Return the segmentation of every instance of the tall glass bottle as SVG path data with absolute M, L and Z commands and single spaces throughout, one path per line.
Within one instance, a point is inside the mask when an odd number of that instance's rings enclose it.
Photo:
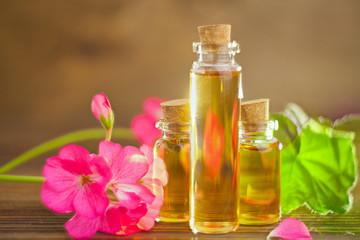
M 239 51 L 239 45 L 234 41 L 230 43 L 230 25 L 212 25 L 199 27 L 201 43 L 193 43 L 193 49 L 198 55 L 198 59 L 193 63 L 190 75 L 191 129 L 190 127 L 191 161 L 190 204 L 190 226 L 194 233 L 200 232 L 205 233 L 225 233 L 236 229 L 238 224 L 238 190 L 236 178 L 236 165 L 238 137 L 238 122 L 240 114 L 240 100 L 242 96 L 241 83 L 241 67 L 235 62 L 234 57 Z
M 190 113 L 189 100 L 187 99 L 180 99 L 165 102 L 161 104 L 164 117 L 157 122 L 156 127 L 162 131 L 162 136 L 157 139 L 154 144 L 154 157 L 159 157 L 164 160 L 169 176 L 168 182 L 164 189 L 164 201 L 159 213 L 158 220 L 165 222 L 185 222 L 189 220 L 189 173 L 190 159 L 189 124 Z
M 280 215 L 280 154 L 279 141 L 273 137 L 274 121 L 266 121 L 264 122 L 241 122 L 240 127 L 239 145 L 238 158 L 239 162 L 240 202 L 239 223 L 247 225 L 258 225 L 271 224 L 279 221 Z

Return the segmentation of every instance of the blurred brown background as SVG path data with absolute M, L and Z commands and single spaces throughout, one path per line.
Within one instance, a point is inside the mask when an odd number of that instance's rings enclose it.
M 232 23 L 232 38 L 240 43 L 242 51 L 237 58 L 243 69 L 243 86 L 246 99 L 270 97 L 272 111 L 281 111 L 287 102 L 296 102 L 312 116 L 322 116 L 335 119 L 349 113 L 360 113 L 360 1 L 354 0 L 334 1 L 316 0 L 288 1 L 278 0 L 218 1 L 164 0 L 153 1 L 147 0 L 121 1 L 109 0 L 100 1 L 9 0 L 0 0 L 0 7 L 0 150 L 1 162 L 7 161 L 39 143 L 69 131 L 100 126 L 90 111 L 91 98 L 95 93 L 106 92 L 115 111 L 116 125 L 126 127 L 135 114 L 141 112 L 142 101 L 149 96 L 157 96 L 170 99 L 188 97 L 188 72 L 196 56 L 192 51 L 192 42 L 198 40 L 196 26 L 219 23 Z

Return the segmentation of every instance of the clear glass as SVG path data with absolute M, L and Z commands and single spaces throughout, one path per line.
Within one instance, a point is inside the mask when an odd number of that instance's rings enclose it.
M 194 62 L 190 74 L 191 127 L 190 129 L 191 159 L 190 202 L 190 227 L 194 233 L 200 232 L 213 234 L 230 232 L 236 229 L 238 225 L 238 190 L 236 178 L 236 165 L 238 137 L 238 122 L 240 114 L 240 100 L 242 96 L 241 85 L 241 68 L 234 60 L 234 54 L 240 51 L 237 42 L 219 45 L 194 43 L 193 47 L 198 56 L 198 60 Z
M 274 121 L 260 123 L 251 123 L 241 122 L 239 130 L 239 146 L 238 150 L 239 170 L 238 181 L 240 184 L 240 192 L 239 223 L 246 225 L 263 225 L 275 223 L 280 220 L 280 152 L 279 143 L 277 139 L 273 137 Z
M 173 122 L 167 122 L 161 119 L 156 125 L 156 127 L 162 130 L 162 136 L 155 141 L 154 146 L 154 156 L 162 158 L 164 160 L 169 176 L 168 184 L 164 188 L 164 201 L 158 217 L 158 221 L 169 222 L 185 222 L 189 220 L 189 176 L 190 154 L 189 131 L 189 123 Z

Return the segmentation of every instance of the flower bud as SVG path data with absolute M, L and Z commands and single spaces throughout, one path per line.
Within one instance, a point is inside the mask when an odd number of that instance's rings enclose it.
M 106 129 L 112 128 L 114 120 L 114 116 L 110 103 L 108 99 L 104 93 L 99 93 L 101 94 L 97 94 L 93 97 L 91 105 L 91 109 L 94 115 L 102 124 Z

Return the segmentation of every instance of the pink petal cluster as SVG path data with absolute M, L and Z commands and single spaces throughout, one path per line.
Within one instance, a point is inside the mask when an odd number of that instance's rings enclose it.
M 141 143 L 149 146 L 153 146 L 154 141 L 161 135 L 161 131 L 155 127 L 156 122 L 162 117 L 162 113 L 160 103 L 164 101 L 156 97 L 150 97 L 144 101 L 143 105 L 144 113 L 135 116 L 131 123 L 131 127 L 135 135 Z
M 154 170 L 150 168 L 155 160 L 147 146 L 143 146 L 139 149 L 131 146 L 123 147 L 119 144 L 107 141 L 102 141 L 99 146 L 99 155 L 91 154 L 84 148 L 74 145 L 68 145 L 61 150 L 58 156 L 47 159 L 47 163 L 44 168 L 45 181 L 42 193 L 42 198 L 46 206 L 59 213 L 75 212 L 74 216 L 67 222 L 65 226 L 70 235 L 77 238 L 87 238 L 92 236 L 98 231 L 119 235 L 127 235 L 152 228 L 163 202 L 163 187 L 168 177 L 164 163 L 160 162 L 160 168 Z M 155 161 L 163 161 L 160 158 Z
M 282 220 L 278 226 L 268 235 L 267 239 L 278 238 L 289 240 L 301 240 L 299 239 L 306 240 L 310 240 L 312 239 L 309 231 L 305 224 L 301 221 L 295 218 L 287 218 L 283 220 Z

